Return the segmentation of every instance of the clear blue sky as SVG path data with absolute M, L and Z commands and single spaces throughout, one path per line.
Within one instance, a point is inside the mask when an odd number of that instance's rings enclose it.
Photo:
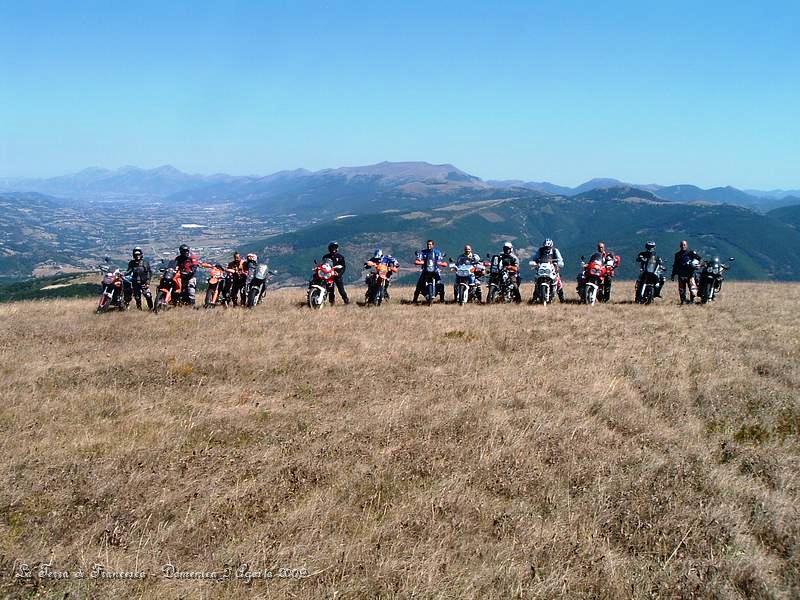
M 191 172 L 267 173 L 297 167 L 313 169 L 396 160 L 446 161 L 483 178 L 517 178 L 575 185 L 591 177 L 609 176 L 639 183 L 723 185 L 764 188 L 800 188 L 800 2 L 710 1 L 496 2 L 276 2 L 31 2 L 0 0 L 0 176 L 56 175 L 93 165 L 115 167 L 127 164 L 150 167 L 168 163 Z

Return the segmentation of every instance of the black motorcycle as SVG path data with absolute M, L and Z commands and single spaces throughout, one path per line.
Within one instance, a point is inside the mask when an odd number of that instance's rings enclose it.
M 639 304 L 651 304 L 661 284 L 661 280 L 664 270 L 664 266 L 660 257 L 653 255 L 647 261 L 642 263 L 639 277 L 636 283 L 636 291 L 635 302 Z
M 504 265 L 502 255 L 490 255 L 488 260 L 483 263 L 489 269 L 489 279 L 487 289 L 487 304 L 499 302 L 509 303 L 519 300 L 519 291 L 517 288 L 517 278 L 518 268 L 513 265 Z
M 700 274 L 699 289 L 702 305 L 714 300 L 716 296 L 720 293 L 725 274 L 725 272 L 729 269 L 729 265 L 720 262 L 719 256 L 707 261 L 702 264 L 702 270 Z M 733 261 L 736 259 L 730 256 L 729 261 Z
M 247 307 L 250 308 L 256 307 L 266 293 L 266 285 L 275 272 L 269 270 L 267 263 L 258 263 L 256 264 L 251 264 L 248 269 L 247 280 Z

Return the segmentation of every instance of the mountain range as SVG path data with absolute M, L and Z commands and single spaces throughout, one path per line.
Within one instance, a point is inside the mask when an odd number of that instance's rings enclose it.
M 168 166 L 156 168 L 87 169 L 73 175 L 44 179 L 0 179 L 0 276 L 22 276 L 83 269 L 110 255 L 114 261 L 125 260 L 132 244 L 143 244 L 152 258 L 173 255 L 178 244 L 187 241 L 209 260 L 226 259 L 231 250 L 250 248 L 266 254 L 283 273 L 283 283 L 300 282 L 330 239 L 336 239 L 355 257 L 382 245 L 407 261 L 423 240 L 433 236 L 451 253 L 468 240 L 483 252 L 493 252 L 506 238 L 514 241 L 525 256 L 545 237 L 553 237 L 572 264 L 601 238 L 624 257 L 622 276 L 634 276 L 632 260 L 645 238 L 656 239 L 663 254 L 672 253 L 679 239 L 688 238 L 701 253 L 736 256 L 734 277 L 783 280 L 800 279 L 800 197 L 760 197 L 729 186 L 705 190 L 695 186 L 632 185 L 613 179 L 594 179 L 574 188 L 541 182 L 483 180 L 448 164 L 382 162 L 374 165 L 310 171 L 302 169 L 278 172 L 268 176 L 190 175 Z
M 91 167 L 74 174 L 48 178 L 0 178 L 0 192 L 35 192 L 71 199 L 105 199 L 116 196 L 166 198 L 178 202 L 214 202 L 238 199 L 255 202 L 255 210 L 287 210 L 303 206 L 313 209 L 326 209 L 326 202 L 356 203 L 351 208 L 360 210 L 371 203 L 358 201 L 367 192 L 383 195 L 387 200 L 458 194 L 479 195 L 487 190 L 504 190 L 525 189 L 551 195 L 574 196 L 597 189 L 628 187 L 649 191 L 664 199 L 685 202 L 703 202 L 732 204 L 763 212 L 782 206 L 800 204 L 800 190 L 745 191 L 729 186 L 705 189 L 689 184 L 673 185 L 637 184 L 610 178 L 595 178 L 575 187 L 562 186 L 553 183 L 517 180 L 483 180 L 448 164 L 436 165 L 424 162 L 383 162 L 374 165 L 325 169 L 317 171 L 301 169 L 282 171 L 265 176 L 236 176 L 225 174 L 201 175 L 185 173 L 169 165 L 148 169 L 127 166 L 114 170 Z

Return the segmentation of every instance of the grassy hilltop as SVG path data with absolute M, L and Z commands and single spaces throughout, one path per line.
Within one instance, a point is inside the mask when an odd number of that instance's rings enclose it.
M 665 302 L 649 308 L 628 304 L 632 283 L 620 283 L 613 305 L 414 307 L 396 302 L 412 291 L 395 289 L 393 303 L 376 309 L 341 306 L 315 314 L 299 305 L 305 292 L 293 288 L 269 293 L 265 305 L 253 310 L 172 311 L 160 316 L 131 312 L 95 316 L 93 298 L 0 304 L 3 460 L 0 487 L 0 595 L 7 597 L 190 597 L 395 597 L 797 597 L 800 592 L 800 320 L 796 300 L 800 285 L 729 283 L 715 306 L 678 307 L 674 284 L 668 284 Z M 144 581 L 13 578 L 14 560 L 31 565 L 51 561 L 53 570 L 145 571 Z M 160 573 L 167 562 L 181 571 L 272 570 L 275 580 L 169 580 Z M 308 570 L 304 579 L 278 579 L 280 568 Z

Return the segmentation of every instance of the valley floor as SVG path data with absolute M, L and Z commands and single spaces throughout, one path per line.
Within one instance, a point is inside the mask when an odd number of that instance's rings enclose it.
M 157 316 L 135 312 L 94 316 L 92 299 L 0 304 L 0 349 L 2 460 L 0 488 L 0 594 L 7 597 L 63 597 L 65 592 L 104 597 L 427 597 L 490 598 L 533 597 L 797 597 L 800 593 L 800 319 L 796 300 L 800 285 L 729 283 L 717 304 L 679 308 L 674 285 L 668 284 L 665 301 L 649 308 L 620 302 L 604 305 L 413 307 L 396 301 L 412 291 L 396 289 L 392 303 L 379 308 L 340 306 L 314 313 L 302 306 L 303 290 L 275 290 L 257 310 L 173 311 Z M 93 574 L 143 574 L 143 579 L 93 578 Z M 273 578 L 237 577 L 248 570 Z

